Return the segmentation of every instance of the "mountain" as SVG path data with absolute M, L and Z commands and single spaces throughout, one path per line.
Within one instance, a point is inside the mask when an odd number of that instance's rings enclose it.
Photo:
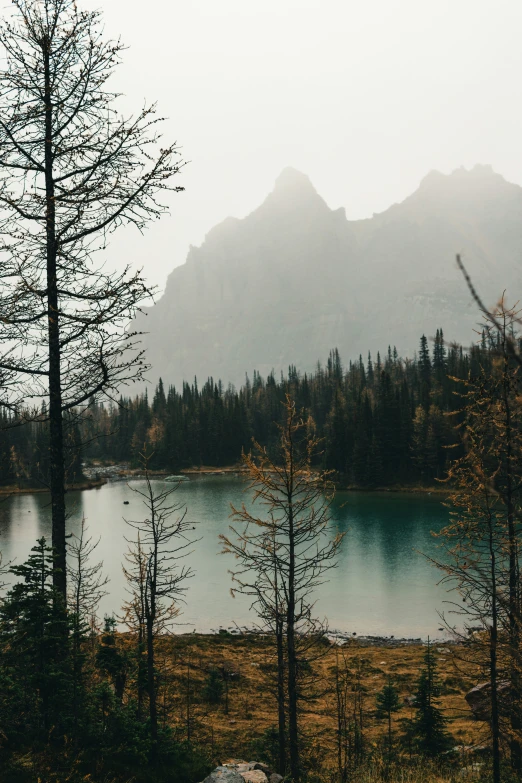
M 240 385 L 255 368 L 263 375 L 288 369 L 290 363 L 305 372 L 327 358 L 330 349 L 337 346 L 344 361 L 395 345 L 401 354 L 412 354 L 422 333 L 432 336 L 440 325 L 447 339 L 470 344 L 480 317 L 454 261 L 460 252 L 471 275 L 488 304 L 495 304 L 504 289 L 512 302 L 522 291 L 522 188 L 507 181 L 488 166 L 476 166 L 472 170 L 460 169 L 447 176 L 433 170 L 410 197 L 367 220 L 348 221 L 344 209 L 331 210 L 305 175 L 291 168 L 284 169 L 264 203 L 244 219 L 228 218 L 210 231 L 200 247 L 191 247 L 185 264 L 172 270 L 163 297 L 136 320 L 135 328 L 148 332 L 143 341 L 152 365 L 149 378 L 179 385 L 184 380 L 213 378 Z

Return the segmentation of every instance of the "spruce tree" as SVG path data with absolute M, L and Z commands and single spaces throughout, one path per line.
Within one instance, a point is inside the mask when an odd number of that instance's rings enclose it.
M 380 719 L 386 719 L 388 723 L 388 759 L 391 759 L 392 749 L 392 715 L 400 709 L 401 705 L 398 691 L 390 679 L 382 691 L 378 693 L 376 698 L 377 710 L 377 717 Z
M 203 696 L 206 701 L 213 704 L 220 704 L 224 690 L 224 686 L 223 679 L 220 673 L 217 669 L 213 668 L 210 671 L 205 681 L 203 692 Z
M 419 369 L 420 395 L 420 403 L 425 410 L 428 411 L 430 404 L 431 382 L 431 361 L 429 351 L 427 337 L 423 334 L 420 341 L 420 346 L 418 363 Z
M 447 730 L 447 720 L 440 708 L 438 699 L 441 688 L 437 673 L 437 666 L 433 649 L 428 638 L 428 642 L 424 658 L 424 665 L 419 676 L 415 693 L 415 703 L 416 715 L 410 723 L 411 734 L 419 752 L 431 758 L 439 755 L 451 747 L 452 739 Z
M 26 743 L 44 741 L 51 728 L 55 737 L 65 736 L 70 726 L 72 698 L 71 675 L 68 659 L 63 648 L 64 631 L 62 625 L 66 621 L 55 599 L 55 589 L 53 585 L 53 554 L 44 537 L 37 541 L 26 563 L 10 567 L 9 572 L 20 579 L 8 592 L 0 607 L 0 634 L 1 668 L 4 694 L 2 725 L 8 727 L 11 738 L 18 735 L 18 741 Z

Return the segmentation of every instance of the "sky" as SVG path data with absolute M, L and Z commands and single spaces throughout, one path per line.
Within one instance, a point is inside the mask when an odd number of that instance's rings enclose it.
M 138 111 L 145 102 L 157 102 L 159 114 L 167 118 L 163 130 L 167 141 L 177 141 L 186 164 L 175 180 L 186 191 L 168 196 L 170 213 L 149 228 L 142 238 L 132 227 L 117 231 L 108 250 L 107 263 L 118 268 L 125 262 L 144 269 L 147 278 L 161 290 L 171 269 L 185 262 L 189 245 L 200 245 L 209 230 L 228 216 L 245 217 L 263 201 L 283 167 L 292 166 L 306 173 L 331 208 L 345 207 L 348 219 L 366 218 L 409 196 L 432 168 L 447 173 L 463 165 L 489 164 L 505 178 L 522 185 L 522 2 L 516 0 L 258 0 L 105 0 L 80 0 L 82 7 L 102 9 L 107 37 L 120 37 L 128 48 L 112 82 L 122 92 L 125 111 Z

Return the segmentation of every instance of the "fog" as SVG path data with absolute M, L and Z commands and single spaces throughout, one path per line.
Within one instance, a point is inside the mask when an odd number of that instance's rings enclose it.
M 408 196 L 431 168 L 447 173 L 462 165 L 489 163 L 509 180 L 522 184 L 522 111 L 520 102 L 522 5 L 516 0 L 485 1 L 369 0 L 356 3 L 350 0 L 165 0 L 111 0 L 103 6 L 106 34 L 121 39 L 129 46 L 113 84 L 125 94 L 124 107 L 139 109 L 144 101 L 157 101 L 160 113 L 166 116 L 165 137 L 178 140 L 188 164 L 176 179 L 187 191 L 169 197 L 171 212 L 141 238 L 132 227 L 117 233 L 106 257 L 112 267 L 128 262 L 145 268 L 148 279 L 162 287 L 170 270 L 184 262 L 189 244 L 200 244 L 209 229 L 230 214 L 241 217 L 253 210 L 268 193 L 281 169 L 289 164 L 307 173 L 330 207 L 345 206 L 348 219 L 369 216 Z M 94 0 L 82 1 L 83 6 L 100 7 Z

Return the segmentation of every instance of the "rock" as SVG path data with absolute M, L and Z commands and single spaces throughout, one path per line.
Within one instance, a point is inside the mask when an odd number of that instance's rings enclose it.
M 476 763 L 469 766 L 460 769 L 459 774 L 460 777 L 468 777 L 472 776 L 474 777 L 478 774 L 480 774 L 482 770 L 485 765 L 482 763 Z
M 262 770 L 256 769 L 255 770 L 251 770 L 240 773 L 241 777 L 245 783 L 268 783 L 268 779 L 265 773 Z
M 245 783 L 245 779 L 234 769 L 228 768 L 223 766 L 219 766 L 209 774 L 202 783 Z
M 489 682 L 479 684 L 470 690 L 465 696 L 465 698 L 476 720 L 487 721 L 490 719 L 491 706 L 490 701 L 491 687 Z M 505 705 L 509 695 L 510 685 L 509 681 L 500 681 L 498 684 L 498 693 L 500 705 L 500 712 L 503 713 L 502 706 Z
M 257 761 L 246 762 L 240 759 L 230 759 L 216 768 L 202 783 L 282 783 L 283 778 L 275 773 L 266 765 Z

